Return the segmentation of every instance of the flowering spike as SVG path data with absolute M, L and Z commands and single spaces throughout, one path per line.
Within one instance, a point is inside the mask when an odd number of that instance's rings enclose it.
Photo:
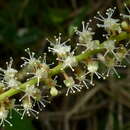
M 7 62 L 7 69 L 0 68 L 1 73 L 0 74 L 1 77 L 0 82 L 0 125 L 4 126 L 6 122 L 6 124 L 12 125 L 7 119 L 7 117 L 13 108 L 15 110 L 21 115 L 21 119 L 23 119 L 25 115 L 30 116 L 32 115 L 38 119 L 38 112 L 32 108 L 37 105 L 40 111 L 46 106 L 46 103 L 51 103 L 45 99 L 49 96 L 42 96 L 42 94 L 48 94 L 52 97 L 53 96 L 57 96 L 59 92 L 58 88 L 59 86 L 56 79 L 58 77 L 54 76 L 62 72 L 64 78 L 63 82 L 67 88 L 66 95 L 67 96 L 72 93 L 80 92 L 84 85 L 88 90 L 90 85 L 94 85 L 94 75 L 99 79 L 101 78 L 105 79 L 105 76 L 108 76 L 112 73 L 111 72 L 116 74 L 119 79 L 121 77 L 116 70 L 116 67 L 126 67 L 121 64 L 128 54 L 129 50 L 128 51 L 129 46 L 125 46 L 125 42 L 129 39 L 129 24 L 126 22 L 121 22 L 121 26 L 124 32 L 120 34 L 121 30 L 120 26 L 119 19 L 111 18 L 115 10 L 110 8 L 106 12 L 106 18 L 99 12 L 97 12 L 100 17 L 94 17 L 102 23 L 97 25 L 100 27 L 104 27 L 108 34 L 102 36 L 105 36 L 107 40 L 105 40 L 101 45 L 99 40 L 93 40 L 94 31 L 93 33 L 91 28 L 89 27 L 89 23 L 82 22 L 82 29 L 80 32 L 76 27 L 75 30 L 76 34 L 78 34 L 79 38 L 79 42 L 77 43 L 78 47 L 81 46 L 84 48 L 79 48 L 77 52 L 82 54 L 75 56 L 75 50 L 77 47 L 71 52 L 71 46 L 67 46 L 67 44 L 65 44 L 71 40 L 69 39 L 63 42 L 61 40 L 61 33 L 59 33 L 59 37 L 55 36 L 54 42 L 48 40 L 51 46 L 48 50 L 57 55 L 56 62 L 58 65 L 53 68 L 49 68 L 46 61 L 46 53 L 41 57 L 36 58 L 34 52 L 30 52 L 29 48 L 25 49 L 25 51 L 29 56 L 28 58 L 22 57 L 24 61 L 22 67 L 25 66 L 22 71 L 19 72 L 11 67 L 14 59 L 10 58 L 10 62 Z M 12 96 L 16 97 L 14 95 L 21 92 L 23 95 L 19 100 L 20 105 L 11 100 L 14 99 Z M 99 68 L 104 69 L 104 65 L 107 70 L 104 77 L 98 72 Z M 69 76 L 71 73 L 65 70 L 68 67 L 73 71 L 72 76 Z M 130 13 L 130 11 L 126 5 L 125 5 L 128 12 Z M 31 77 L 31 81 L 23 82 L 27 79 L 28 81 Z M 101 66 L 100 68 L 98 60 L 100 60 Z M 119 46 L 116 48 L 116 41 Z M 42 92 L 42 88 L 38 89 L 41 85 L 43 88 Z M 120 41 L 123 42 L 123 45 L 120 44 Z M 18 79 L 22 79 L 20 83 Z M 9 117 L 12 118 L 12 116 Z

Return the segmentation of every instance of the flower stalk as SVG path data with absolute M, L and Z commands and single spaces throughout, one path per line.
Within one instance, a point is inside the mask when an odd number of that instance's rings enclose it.
M 1 101 L 7 98 L 8 97 L 10 97 L 21 92 L 20 88 L 21 89 L 23 89 L 23 91 L 26 87 L 26 85 L 31 85 L 29 86 L 34 85 L 37 83 L 37 79 L 35 78 L 32 79 L 24 83 L 19 86 L 20 89 L 13 89 L 15 88 L 10 89 L 5 92 L 1 94 L 0 95 L 0 101 Z M 104 51 L 104 48 L 100 49 L 93 50 L 91 51 L 92 50 L 83 53 L 79 55 L 75 56 L 75 57 L 77 61 L 78 62 L 88 59 L 89 57 L 98 53 L 100 53 Z M 116 40 L 117 43 L 120 41 L 130 38 L 130 33 L 125 32 L 121 32 L 120 34 L 116 36 L 113 36 L 109 39 L 113 39 Z M 60 64 L 53 68 L 49 70 L 49 75 L 50 77 L 60 73 L 63 71 L 62 68 L 63 63 L 60 63 Z M 64 68 L 65 69 L 68 67 Z

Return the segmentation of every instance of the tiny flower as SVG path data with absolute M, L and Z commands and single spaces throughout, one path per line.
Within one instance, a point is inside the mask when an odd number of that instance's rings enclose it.
M 7 120 L 7 119 L 9 111 L 5 109 L 5 107 L 1 105 L 0 110 L 0 118 L 1 122 L 0 120 L 0 126 L 4 126 L 3 127 L 5 126 L 5 122 L 11 126 L 13 125 Z
M 82 25 L 83 28 L 82 31 L 78 31 L 76 27 L 75 30 L 77 35 L 78 33 L 79 37 L 79 43 L 83 44 L 81 43 L 87 43 L 92 40 L 92 36 L 94 35 L 94 32 L 92 32 L 92 28 L 89 27 L 89 23 L 86 24 L 86 25 L 85 27 L 85 22 L 83 20 Z
M 114 51 L 115 49 L 116 51 L 115 40 L 108 40 L 103 43 L 103 47 L 107 50 L 104 55 L 105 57 L 108 53 L 112 53 L 118 61 L 118 57 Z
M 68 88 L 66 94 L 67 97 L 69 93 L 75 93 L 76 91 L 80 92 L 82 87 L 82 85 L 80 85 L 76 84 L 73 78 L 72 77 L 68 77 L 67 79 L 63 81 L 67 88 Z
M 104 64 L 105 64 L 108 69 L 106 76 L 108 77 L 110 74 L 111 72 L 112 74 L 115 73 L 119 79 L 120 77 L 120 76 L 116 70 L 115 67 L 127 67 L 125 66 L 119 65 L 117 64 L 117 60 L 114 58 L 106 57 L 106 60 Z
M 98 40 L 93 40 L 91 41 L 86 42 L 88 43 L 82 44 L 79 43 L 76 45 L 81 46 L 82 46 L 86 48 L 86 50 L 85 51 L 99 49 L 100 47 L 100 45 Z M 83 51 L 82 53 L 84 53 Z
M 1 71 L 5 74 L 1 74 L 4 78 L 5 81 L 9 81 L 10 79 L 14 78 L 17 72 L 17 70 L 13 68 L 12 67 L 13 60 L 14 59 L 10 58 L 10 62 L 8 62 L 10 63 L 6 62 L 7 66 L 7 69 L 6 70 L 1 68 L 0 67 L 0 71 Z
M 70 67 L 71 70 L 74 71 L 73 67 L 77 66 L 77 64 L 78 64 L 76 59 L 74 55 L 73 57 L 74 52 L 70 53 L 65 59 L 60 59 L 56 58 L 58 59 L 56 60 L 63 61 L 63 64 L 61 70 L 62 70 L 67 67 Z
M 23 101 L 21 106 L 24 107 L 16 110 L 19 111 L 23 111 L 21 118 L 22 120 L 26 113 L 29 117 L 32 115 L 37 119 L 38 119 L 38 116 L 36 116 L 40 113 L 38 112 L 37 111 L 33 109 L 33 105 L 31 100 L 31 102 L 27 99 L 29 98 L 25 98 Z
M 90 84 L 93 85 L 94 85 L 93 80 L 94 73 L 100 80 L 101 76 L 104 80 L 106 78 L 104 77 L 98 72 L 97 72 L 99 68 L 98 62 L 96 61 L 89 61 L 87 65 L 88 71 L 86 74 L 86 75 L 90 74 L 91 78 Z
M 129 63 L 130 63 L 129 59 L 126 57 L 130 55 L 129 52 L 129 50 L 128 50 L 122 45 L 118 50 L 116 53 L 117 57 L 118 55 L 118 60 L 117 61 L 121 63 L 123 59 L 124 60 L 125 60 Z
M 70 67 L 72 71 L 74 71 L 73 67 L 77 66 L 77 62 L 75 57 L 71 56 L 68 56 L 65 60 L 63 64 L 63 68 Z
M 61 57 L 64 56 L 68 55 L 66 54 L 70 52 L 71 48 L 71 47 L 66 45 L 67 42 L 71 40 L 69 39 L 63 42 L 61 42 L 61 35 L 60 33 L 58 39 L 56 36 L 55 38 L 55 42 L 50 41 L 47 39 L 50 43 L 51 46 L 54 46 L 51 48 L 52 47 L 47 48 L 50 50 L 48 51 L 52 51 L 55 55 L 56 54 Z
M 17 80 L 15 79 L 17 78 L 11 78 L 11 79 L 7 81 L 3 81 L 6 85 L 7 86 L 3 89 L 13 88 L 16 89 L 20 89 L 18 88 L 20 84 L 21 83 Z
M 41 89 L 37 89 L 37 90 L 35 94 L 34 106 L 36 106 L 36 104 L 41 112 L 44 107 L 45 109 L 46 103 L 50 103 L 51 102 L 45 99 L 49 96 L 42 96 L 42 94 L 40 90 Z
M 35 68 L 35 71 L 34 69 L 35 72 L 30 72 L 26 74 L 30 74 L 34 75 L 33 78 L 37 78 L 37 86 L 39 86 L 40 81 L 42 78 L 45 79 L 48 77 L 48 68 L 45 68 L 47 67 L 43 65 L 45 64 L 40 65 L 44 67 L 39 68 Z
M 97 24 L 98 27 L 102 27 L 106 29 L 108 31 L 113 31 L 111 32 L 116 31 L 118 31 L 120 34 L 121 30 L 119 22 L 118 24 L 119 20 L 120 19 L 116 19 L 112 18 L 112 16 L 116 8 L 113 9 L 109 8 L 106 12 L 107 17 L 106 18 L 102 15 L 101 14 L 100 12 L 97 12 L 99 16 L 100 17 L 94 17 L 97 19 L 102 22 L 104 23 L 102 24 Z
M 22 101 L 23 99 L 27 98 L 29 102 L 31 103 L 31 99 L 35 99 L 35 94 L 36 94 L 38 88 L 36 88 L 34 85 L 31 86 L 29 85 L 26 86 L 26 89 L 24 91 L 25 93 L 24 96 L 22 96 L 22 98 L 19 99 L 19 101 Z M 22 91 L 23 91 L 23 90 Z
M 79 80 L 80 84 L 83 84 L 88 90 L 89 88 L 89 86 L 87 84 L 91 81 L 87 79 L 86 76 L 86 72 L 82 71 L 84 72 L 80 72 L 79 74 L 76 74 L 76 79 Z
M 34 52 L 30 52 L 30 49 L 29 48 L 25 49 L 25 53 L 26 51 L 29 56 L 29 58 L 23 57 L 20 58 L 23 60 L 24 60 L 24 64 L 21 65 L 21 67 L 28 65 L 32 66 L 33 67 L 34 67 L 38 64 L 40 63 L 40 58 L 42 57 L 37 58 L 33 57 L 35 56 L 35 53 Z

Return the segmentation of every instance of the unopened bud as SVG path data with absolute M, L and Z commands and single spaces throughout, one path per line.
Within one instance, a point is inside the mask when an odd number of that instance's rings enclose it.
M 124 20 L 121 24 L 122 28 L 126 30 L 128 29 L 128 23 L 125 21 Z
M 58 91 L 55 87 L 51 87 L 51 88 L 50 92 L 51 96 L 57 96 L 58 95 Z

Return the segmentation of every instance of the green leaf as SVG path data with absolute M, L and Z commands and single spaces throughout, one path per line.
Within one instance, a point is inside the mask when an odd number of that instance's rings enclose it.
M 12 121 L 10 122 L 14 125 L 11 127 L 7 125 L 6 124 L 5 130 L 35 130 L 35 129 L 32 124 L 32 121 L 28 118 L 25 117 L 23 120 L 21 120 L 19 115 L 15 112 L 13 110 L 13 116 L 12 114 L 13 118 L 8 121 Z

